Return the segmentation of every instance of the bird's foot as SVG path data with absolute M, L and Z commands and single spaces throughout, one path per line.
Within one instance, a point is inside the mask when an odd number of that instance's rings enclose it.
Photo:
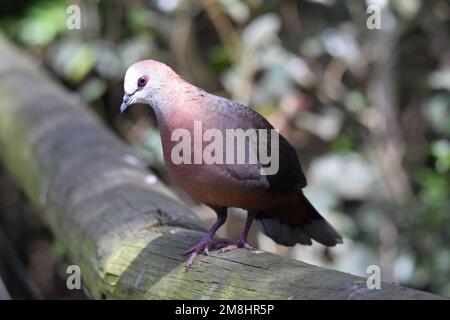
M 190 267 L 195 259 L 201 252 L 205 252 L 207 256 L 208 254 L 209 256 L 209 250 L 212 246 L 216 245 L 220 245 L 224 243 L 221 241 L 217 241 L 212 239 L 212 237 L 207 235 L 199 241 L 196 245 L 189 249 L 184 252 L 184 256 L 185 255 L 191 254 L 187 262 L 187 266 Z
M 236 241 L 225 245 L 221 248 L 220 252 L 225 252 L 240 248 L 246 249 L 249 250 L 255 250 L 255 248 L 249 244 L 248 244 L 246 240 L 243 240 L 241 239 Z

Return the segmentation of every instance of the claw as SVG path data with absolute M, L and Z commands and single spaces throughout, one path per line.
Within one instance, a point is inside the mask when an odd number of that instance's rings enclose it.
M 225 246 L 221 248 L 220 252 L 222 253 L 234 250 L 240 248 L 250 250 L 254 250 L 256 249 L 245 241 L 241 240 L 239 240 L 237 241 L 232 243 Z
M 187 266 L 190 267 L 195 259 L 201 252 L 205 252 L 206 255 L 209 255 L 209 251 L 212 246 L 219 244 L 223 244 L 223 241 L 218 241 L 214 240 L 209 237 L 204 237 L 204 238 L 194 246 L 184 252 L 184 255 L 191 254 L 187 262 Z
M 198 254 L 197 252 L 193 252 L 189 258 L 187 262 L 187 267 L 190 268 L 193 262 L 197 256 Z

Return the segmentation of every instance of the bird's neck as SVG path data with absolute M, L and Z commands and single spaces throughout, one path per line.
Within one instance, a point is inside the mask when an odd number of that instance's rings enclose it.
M 150 103 L 154 110 L 156 115 L 164 149 L 169 149 L 175 142 L 171 140 L 171 136 L 174 131 L 178 129 L 186 129 L 193 135 L 194 122 L 203 120 L 203 105 L 202 101 L 207 94 L 206 92 L 184 81 L 175 81 L 160 88 L 158 94 L 153 95 Z
M 187 120 L 191 117 L 194 119 L 201 113 L 201 104 L 197 103 L 196 102 L 201 93 L 202 90 L 180 79 L 175 81 L 171 81 L 168 83 L 161 85 L 157 93 L 151 94 L 148 100 L 153 108 L 158 120 L 161 124 L 164 122 L 170 125 L 181 124 L 178 122 Z

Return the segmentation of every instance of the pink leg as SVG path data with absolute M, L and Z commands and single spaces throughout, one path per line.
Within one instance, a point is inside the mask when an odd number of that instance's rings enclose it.
M 225 252 L 233 250 L 239 248 L 243 248 L 249 250 L 254 250 L 254 247 L 248 244 L 247 239 L 248 233 L 253 222 L 255 215 L 254 213 L 248 212 L 246 221 L 243 232 L 238 240 L 222 247 L 221 252 Z
M 184 255 L 191 254 L 187 262 L 187 266 L 190 267 L 197 256 L 202 252 L 209 254 L 209 250 L 212 245 L 218 244 L 222 243 L 217 241 L 213 240 L 213 238 L 216 232 L 225 222 L 227 218 L 227 208 L 218 208 L 214 209 L 217 215 L 217 219 L 211 228 L 206 234 L 196 245 L 189 249 L 184 252 Z

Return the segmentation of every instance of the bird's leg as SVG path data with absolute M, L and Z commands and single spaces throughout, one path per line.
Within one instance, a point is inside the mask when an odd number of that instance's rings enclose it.
M 227 218 L 227 208 L 213 208 L 217 215 L 217 220 L 210 229 L 200 241 L 193 247 L 184 252 L 184 255 L 191 254 L 189 258 L 187 264 L 189 268 L 197 256 L 203 251 L 208 254 L 211 246 L 217 242 L 213 238 L 216 232 L 225 222 Z
M 254 250 L 254 247 L 248 244 L 247 239 L 248 233 L 255 217 L 255 213 L 253 212 L 248 211 L 247 216 L 247 217 L 243 231 L 240 236 L 239 240 L 225 246 L 221 249 L 221 252 L 224 252 L 233 250 L 238 248 L 242 248 L 250 250 Z

